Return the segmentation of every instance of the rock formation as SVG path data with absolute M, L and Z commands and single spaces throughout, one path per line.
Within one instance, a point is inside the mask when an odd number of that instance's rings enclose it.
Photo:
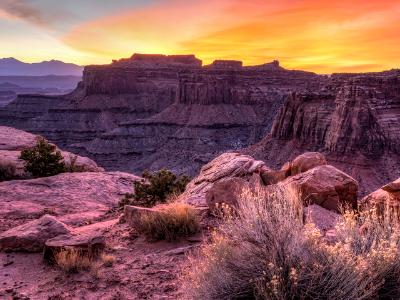
M 109 65 L 85 67 L 82 81 L 70 95 L 53 97 L 33 95 L 23 95 L 0 110 L 0 124 L 12 126 L 41 134 L 61 147 L 93 159 L 106 169 L 134 172 L 165 167 L 179 173 L 196 174 L 200 167 L 222 153 L 247 148 L 244 153 L 265 161 L 270 167 L 275 167 L 306 151 L 316 151 L 324 153 L 329 163 L 350 174 L 359 181 L 361 194 L 365 194 L 400 176 L 399 160 L 399 116 L 400 102 L 399 91 L 400 71 L 395 70 L 378 73 L 321 75 L 300 71 L 290 71 L 281 67 L 277 61 L 257 66 L 243 66 L 241 62 L 218 60 L 207 66 L 202 67 L 202 62 L 192 55 L 148 55 L 134 54 L 131 58 L 118 60 Z
M 12 177 L 21 178 L 29 178 L 29 174 L 24 171 L 25 162 L 19 158 L 22 150 L 28 148 L 35 146 L 38 136 L 23 131 L 8 127 L 0 126 L 0 167 L 11 166 L 13 172 Z M 58 149 L 56 150 L 60 151 L 65 163 L 67 167 L 71 167 L 72 162 L 75 168 L 78 168 L 83 171 L 90 172 L 100 172 L 105 170 L 100 167 L 92 160 L 86 157 L 79 156 L 69 152 Z
M 202 165 L 226 150 L 237 150 L 257 142 L 270 131 L 273 120 L 285 97 L 290 91 L 302 91 L 319 88 L 328 77 L 300 71 L 289 71 L 282 68 L 277 61 L 259 66 L 245 67 L 240 62 L 230 61 L 217 61 L 209 66 L 201 67 L 201 62 L 192 55 L 183 56 L 142 55 L 136 54 L 128 59 L 123 59 L 104 66 L 89 66 L 85 68 L 82 81 L 74 92 L 62 97 L 21 96 L 6 107 L 0 111 L 0 123 L 24 129 L 44 136 L 61 147 L 95 159 L 102 166 L 111 170 L 120 170 L 139 172 L 146 168 L 155 169 L 166 167 L 178 172 L 195 174 Z
M 330 163 L 352 175 L 359 181 L 362 194 L 372 191 L 384 183 L 400 176 L 400 155 L 399 148 L 400 124 L 399 120 L 400 104 L 400 71 L 393 70 L 388 72 L 364 74 L 332 75 L 330 85 L 318 92 L 293 93 L 288 96 L 285 103 L 281 108 L 274 122 L 270 135 L 266 136 L 262 141 L 245 151 L 260 159 L 264 159 L 268 165 L 275 166 L 305 151 L 318 151 L 324 153 Z
M 394 209 L 399 213 L 400 203 L 400 178 L 388 184 L 387 184 L 368 195 L 364 197 L 361 201 L 362 205 L 369 208 L 377 207 L 379 209 L 384 210 L 388 208 Z

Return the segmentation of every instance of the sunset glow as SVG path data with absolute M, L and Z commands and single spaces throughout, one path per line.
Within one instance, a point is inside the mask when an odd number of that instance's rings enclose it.
M 194 54 L 208 64 L 215 59 L 242 59 L 246 65 L 257 64 L 276 59 L 286 68 L 307 70 L 325 73 L 344 71 L 373 71 L 400 67 L 400 2 L 396 0 L 349 1 L 335 0 L 328 1 L 306 0 L 265 1 L 259 0 L 242 1 L 236 0 L 152 1 L 113 1 L 114 7 L 100 11 L 98 2 L 90 1 L 79 13 L 74 11 L 73 4 L 69 6 L 46 0 L 37 1 L 33 4 L 29 1 L 5 1 L 0 4 L 0 36 L 1 40 L 0 57 L 14 56 L 19 59 L 29 61 L 56 59 L 82 64 L 109 63 L 111 59 L 131 56 L 133 52 L 173 54 Z

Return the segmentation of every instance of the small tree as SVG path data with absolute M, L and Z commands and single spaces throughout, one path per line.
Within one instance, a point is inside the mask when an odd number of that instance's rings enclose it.
M 187 183 L 191 180 L 186 176 L 177 176 L 172 172 L 162 168 L 160 171 L 153 173 L 146 171 L 142 174 L 143 179 L 134 183 L 134 194 L 126 194 L 124 198 L 120 201 L 120 205 L 122 206 L 130 204 L 150 207 L 155 205 L 157 203 L 164 203 L 171 194 L 179 195 L 185 190 Z
M 66 166 L 64 162 L 60 151 L 56 151 L 56 146 L 49 143 L 42 137 L 38 137 L 37 142 L 35 146 L 31 148 L 25 149 L 21 152 L 20 159 L 25 160 L 25 171 L 31 173 L 35 177 L 44 177 L 53 176 L 66 171 Z

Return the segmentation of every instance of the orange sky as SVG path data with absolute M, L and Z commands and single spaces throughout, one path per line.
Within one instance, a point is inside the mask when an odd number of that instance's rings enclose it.
M 84 64 L 91 63 L 108 63 L 112 58 L 129 57 L 133 52 L 148 53 L 181 54 L 194 53 L 206 63 L 210 63 L 214 59 L 236 59 L 243 60 L 245 64 L 257 64 L 276 59 L 280 60 L 282 65 L 288 68 L 309 70 L 324 73 L 344 71 L 373 71 L 400 67 L 400 0 L 358 0 L 350 1 L 284 0 L 280 1 L 256 0 L 197 0 L 185 1 L 181 0 L 165 1 L 160 0 L 133 8 L 129 8 L 75 23 L 61 32 L 53 33 L 48 28 L 41 26 L 61 48 L 57 58 Z

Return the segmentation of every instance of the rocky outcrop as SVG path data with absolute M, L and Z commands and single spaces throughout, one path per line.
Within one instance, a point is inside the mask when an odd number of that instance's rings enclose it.
M 110 209 L 115 207 L 124 194 L 132 192 L 133 182 L 140 178 L 130 174 L 118 172 L 91 172 L 87 173 L 65 173 L 50 177 L 35 179 L 0 182 L 0 232 L 25 222 L 31 219 L 35 219 L 46 213 L 50 213 L 66 224 L 77 226 L 93 220 L 97 220 L 106 214 Z
M 185 200 L 186 203 L 199 207 L 207 207 L 207 192 L 212 193 L 211 189 L 216 185 L 234 178 L 239 178 L 247 182 L 261 180 L 259 173 L 261 169 L 265 166 L 264 162 L 255 160 L 251 157 L 237 153 L 224 153 L 209 163 L 203 166 L 198 176 L 193 179 L 188 185 L 185 191 L 180 197 Z M 224 201 L 213 200 L 214 198 L 211 193 L 208 197 L 210 201 L 214 203 Z
M 29 174 L 24 171 L 25 162 L 19 158 L 22 150 L 28 148 L 35 146 L 38 136 L 32 134 L 24 131 L 8 127 L 0 126 L 0 167 L 11 166 L 13 174 L 9 174 L 11 178 L 29 178 Z M 71 168 L 71 165 L 78 170 L 89 172 L 101 172 L 105 170 L 100 167 L 92 160 L 86 157 L 79 156 L 69 152 L 60 150 L 57 147 L 57 151 L 60 151 L 65 163 L 67 167 Z
M 322 154 L 310 152 L 300 155 L 291 162 L 285 163 L 280 171 L 272 170 L 266 167 L 264 162 L 254 160 L 252 157 L 235 153 L 225 153 L 218 157 L 202 168 L 198 176 L 189 183 L 181 198 L 185 202 L 198 207 L 208 207 L 209 210 L 213 211 L 222 205 L 237 206 L 238 201 L 247 192 L 264 193 L 267 200 L 268 194 L 280 191 L 291 201 L 298 203 L 305 207 L 312 205 L 317 205 L 327 210 L 340 212 L 342 208 L 357 208 L 358 184 L 353 178 L 332 166 L 328 165 Z
M 39 219 L 23 224 L 0 234 L 0 251 L 17 251 L 38 252 L 42 251 L 47 240 L 60 235 L 69 234 L 72 229 L 59 221 L 54 216 L 46 215 Z
M 277 184 L 278 187 L 289 192 L 292 197 L 297 200 L 305 206 L 316 204 L 326 209 L 339 212 L 342 207 L 350 206 L 352 208 L 357 208 L 358 184 L 354 179 L 332 166 L 327 165 L 316 167 L 305 172 L 288 178 L 285 180 Z

